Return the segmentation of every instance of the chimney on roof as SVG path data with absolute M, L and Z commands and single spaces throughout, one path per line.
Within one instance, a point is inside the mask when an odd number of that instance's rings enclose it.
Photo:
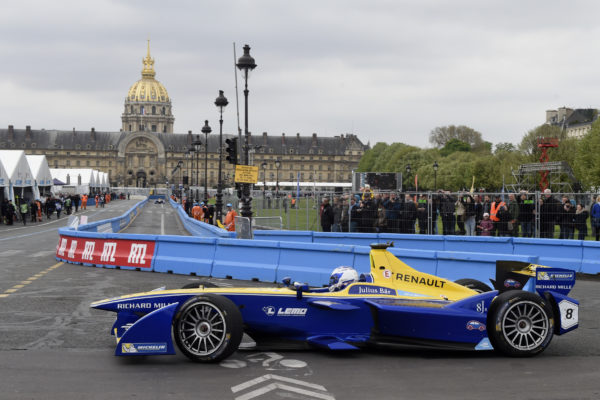
M 312 141 L 311 146 L 316 146 L 318 145 L 317 140 L 317 135 L 318 134 L 314 133 L 312 135 Z
M 190 130 L 188 130 L 187 139 L 187 143 L 190 147 L 192 142 L 193 141 L 192 132 L 191 130 Z
M 31 126 L 27 125 L 26 128 L 26 134 L 25 139 L 27 140 L 31 140 Z
M 300 144 L 300 133 L 297 133 L 296 138 L 297 144 Z
M 285 145 L 285 133 L 282 133 L 282 142 L 281 140 L 282 145 Z
M 267 132 L 263 132 L 263 145 L 267 145 L 267 136 L 268 138 Z
M 91 139 L 94 141 L 96 141 L 96 132 L 94 127 L 92 127 L 91 130 Z
M 10 141 L 14 141 L 14 126 L 12 125 L 8 125 L 8 140 Z

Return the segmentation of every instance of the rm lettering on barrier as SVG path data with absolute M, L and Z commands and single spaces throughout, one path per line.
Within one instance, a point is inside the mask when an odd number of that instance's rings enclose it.
M 155 241 L 145 241 L 121 239 L 92 239 L 78 240 L 81 238 L 61 236 L 57 247 L 56 256 L 64 260 L 78 263 L 108 265 L 124 267 L 147 268 L 151 268 L 154 254 L 155 245 Z

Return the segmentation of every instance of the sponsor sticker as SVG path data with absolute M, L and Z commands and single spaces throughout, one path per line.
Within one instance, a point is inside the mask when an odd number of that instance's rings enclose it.
M 167 353 L 167 343 L 123 343 L 121 349 L 122 353 L 134 354 L 155 353 Z
M 520 288 L 521 286 L 521 285 L 518 281 L 511 279 L 506 279 L 504 282 L 504 286 L 507 288 L 513 287 L 514 288 Z
M 267 316 L 288 317 L 302 317 L 306 316 L 308 309 L 304 308 L 287 307 L 285 308 L 281 307 L 277 308 L 272 306 L 266 306 L 262 308 Z
M 481 322 L 476 320 L 471 320 L 473 321 L 469 321 L 466 326 L 466 329 L 470 331 L 475 330 L 483 331 L 487 329 L 486 328 L 485 324 Z
M 391 278 L 392 276 L 392 271 L 388 269 L 385 269 L 383 272 L 383 277 L 387 279 Z
M 386 287 L 370 285 L 354 285 L 350 287 L 348 294 L 371 295 L 395 295 L 395 291 L 392 289 Z

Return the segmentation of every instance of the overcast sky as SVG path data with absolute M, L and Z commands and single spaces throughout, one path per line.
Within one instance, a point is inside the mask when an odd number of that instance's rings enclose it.
M 481 132 L 485 141 L 518 143 L 527 131 L 545 122 L 545 110 L 563 106 L 600 108 L 598 85 L 600 54 L 596 41 L 600 38 L 600 1 L 480 1 L 381 0 L 226 1 L 107 1 L 34 1 L 22 0 L 0 4 L 0 127 L 60 129 L 119 131 L 124 100 L 130 86 L 140 78 L 147 37 L 155 63 L 156 79 L 165 85 L 171 98 L 175 117 L 175 133 L 199 132 L 205 119 L 218 131 L 218 112 L 213 103 L 221 88 L 230 101 L 224 115 L 225 133 L 237 132 L 233 56 L 233 43 L 237 43 L 237 57 L 247 42 L 258 66 L 249 79 L 249 123 L 252 133 L 322 135 L 356 134 L 364 143 L 401 142 L 429 148 L 428 136 L 433 127 L 453 124 L 469 126 Z M 243 128 L 243 87 L 240 79 L 240 116 Z

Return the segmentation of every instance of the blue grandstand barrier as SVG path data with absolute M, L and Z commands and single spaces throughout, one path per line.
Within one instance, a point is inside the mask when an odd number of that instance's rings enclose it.
M 313 243 L 340 244 L 349 245 L 368 246 L 372 243 L 379 242 L 378 234 L 374 233 L 348 233 L 326 232 L 313 232 Z
M 313 231 L 283 231 L 279 230 L 275 231 L 267 230 L 255 230 L 253 233 L 255 239 L 262 240 L 285 241 L 311 243 L 313 242 Z

